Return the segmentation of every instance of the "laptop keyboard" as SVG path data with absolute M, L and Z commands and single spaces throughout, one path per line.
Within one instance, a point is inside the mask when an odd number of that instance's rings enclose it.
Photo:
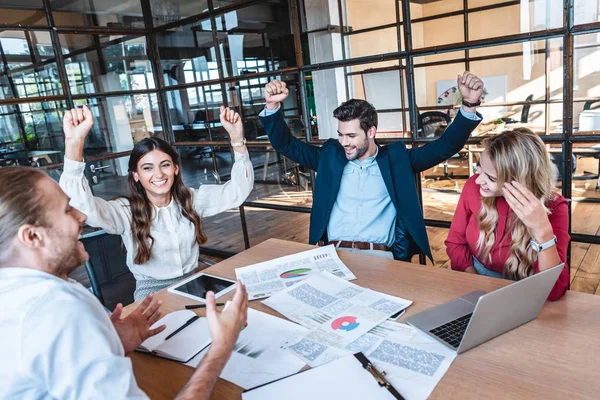
M 433 329 L 429 331 L 434 335 L 452 346 L 457 349 L 460 344 L 472 315 L 471 313 Z

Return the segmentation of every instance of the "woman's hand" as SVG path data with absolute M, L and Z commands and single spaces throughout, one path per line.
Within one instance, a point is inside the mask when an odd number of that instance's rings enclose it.
M 553 231 L 546 211 L 541 201 L 534 196 L 534 194 L 523 185 L 515 181 L 511 183 L 505 183 L 502 192 L 510 208 L 514 211 L 517 216 L 530 231 L 534 239 L 540 243 L 548 242 L 553 236 Z
M 232 109 L 221 106 L 220 109 L 220 121 L 222 125 L 226 130 L 230 137 L 230 141 L 234 143 L 237 142 L 241 142 L 244 138 L 244 136 L 242 120 L 239 114 Z
M 90 109 L 85 105 L 81 108 L 75 108 L 71 110 L 67 110 L 63 118 L 63 129 L 65 136 L 65 156 L 72 160 L 79 161 L 83 161 L 83 152 L 85 139 L 93 126 L 93 115 Z
M 66 141 L 73 140 L 85 140 L 94 123 L 93 119 L 93 115 L 90 109 L 85 105 L 81 108 L 75 108 L 71 110 L 67 110 L 64 115 L 63 122 L 63 128 Z

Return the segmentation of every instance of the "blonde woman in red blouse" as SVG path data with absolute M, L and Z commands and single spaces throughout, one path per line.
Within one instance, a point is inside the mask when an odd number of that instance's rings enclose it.
M 477 173 L 466 182 L 460 197 L 447 240 L 445 242 L 452 269 L 472 273 L 514 280 L 518 280 L 565 262 L 570 239 L 568 232 L 569 219 L 567 201 L 556 193 L 554 168 L 544 144 L 538 136 L 525 127 L 503 132 L 486 140 Z M 569 284 L 569 268 L 566 264 L 548 299 L 556 300 L 563 296 Z

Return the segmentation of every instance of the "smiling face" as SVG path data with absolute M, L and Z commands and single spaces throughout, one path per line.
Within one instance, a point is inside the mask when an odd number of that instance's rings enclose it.
M 179 167 L 173 161 L 169 155 L 159 150 L 154 150 L 149 152 L 140 159 L 137 164 L 137 171 L 132 174 L 136 182 L 140 182 L 144 188 L 150 201 L 156 204 L 156 199 L 163 199 L 167 196 L 170 196 L 171 189 L 175 181 L 175 177 L 179 172 Z M 160 204 L 162 201 L 158 201 Z
M 482 153 L 480 160 L 480 163 L 477 170 L 478 176 L 476 180 L 476 184 L 480 185 L 480 194 L 484 197 L 497 197 L 502 195 L 498 186 L 497 181 L 497 173 L 491 161 L 489 154 L 488 154 L 487 150 Z
M 56 183 L 49 178 L 45 178 L 38 184 L 45 200 L 45 218 L 46 226 L 40 229 L 44 231 L 45 241 L 44 249 L 47 262 L 55 274 L 65 278 L 71 272 L 86 262 L 89 257 L 83 245 L 79 240 L 83 225 L 86 220 L 86 216 L 78 210 L 70 206 L 69 199 Z
M 367 133 L 360 126 L 360 119 L 354 119 L 349 121 L 338 121 L 338 141 L 344 148 L 346 157 L 350 161 L 357 159 L 361 162 L 375 137 L 376 128 L 372 127 Z

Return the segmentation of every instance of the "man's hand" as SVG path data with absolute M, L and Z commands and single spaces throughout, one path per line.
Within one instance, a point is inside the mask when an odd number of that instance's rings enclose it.
M 270 110 L 274 110 L 289 96 L 289 91 L 286 86 L 286 83 L 275 79 L 266 85 L 264 89 L 265 98 L 266 104 L 266 108 Z
M 457 80 L 457 86 L 462 96 L 463 100 L 471 103 L 475 103 L 479 101 L 483 94 L 484 83 L 478 77 L 471 73 L 466 70 L 462 75 L 458 75 Z M 474 112 L 475 110 L 468 109 L 464 105 L 465 111 Z
M 244 136 L 242 120 L 239 114 L 232 109 L 221 106 L 220 109 L 220 121 L 222 125 L 226 130 L 230 137 L 231 142 L 239 142 L 243 140 Z
M 84 140 L 93 126 L 93 115 L 90 109 L 85 105 L 81 108 L 75 108 L 71 110 L 67 110 L 64 115 L 63 122 L 63 128 L 66 141 L 75 140 Z
M 215 296 L 213 292 L 208 292 L 206 300 L 207 307 L 206 310 L 206 315 L 212 339 L 211 349 L 223 356 L 228 357 L 233 348 L 241 330 L 246 323 L 247 318 L 248 298 L 245 286 L 238 281 L 236 285 L 236 292 L 232 301 L 228 308 L 225 311 L 219 312 L 216 307 Z
M 143 342 L 148 338 L 157 334 L 164 330 L 167 326 L 163 325 L 154 329 L 149 328 L 160 319 L 162 314 L 160 310 L 161 301 L 152 302 L 153 294 L 149 294 L 144 301 L 134 311 L 125 318 L 121 319 L 121 315 L 123 308 L 122 304 L 118 304 L 113 312 L 110 316 L 111 321 L 115 328 L 123 345 L 126 354 L 136 349 Z

